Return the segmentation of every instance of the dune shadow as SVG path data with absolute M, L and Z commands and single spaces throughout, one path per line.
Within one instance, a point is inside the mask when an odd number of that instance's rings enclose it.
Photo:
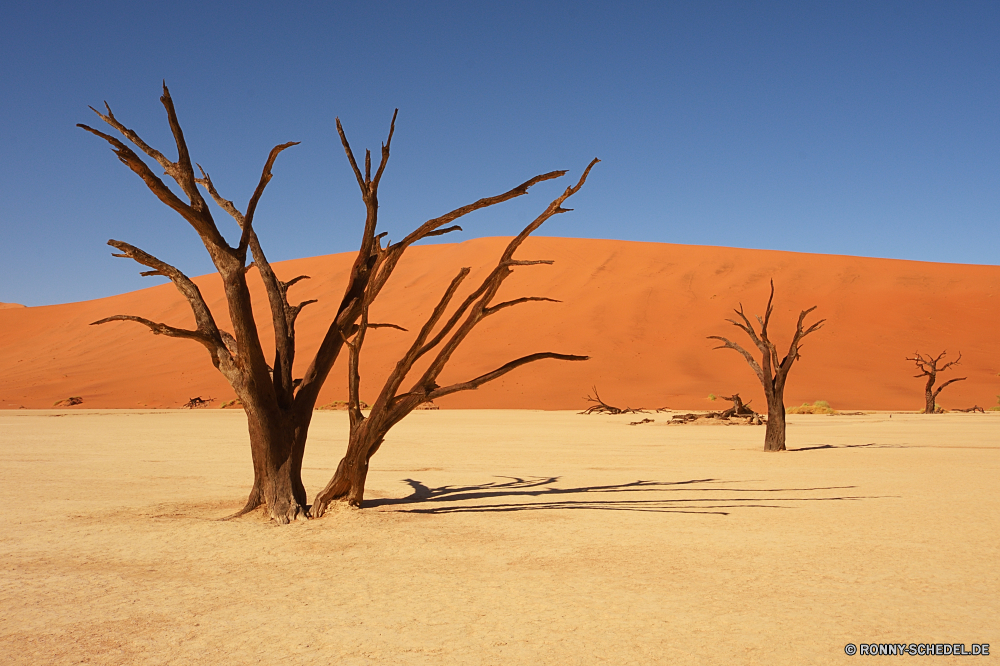
M 856 486 L 796 488 L 752 488 L 738 487 L 743 482 L 714 479 L 693 479 L 681 481 L 661 481 L 639 480 L 618 484 L 572 487 L 557 487 L 560 477 L 503 477 L 498 480 L 475 485 L 430 487 L 415 479 L 404 479 L 413 491 L 406 497 L 365 500 L 365 507 L 398 507 L 404 512 L 429 514 L 561 510 L 592 510 L 729 515 L 733 509 L 744 508 L 778 509 L 795 507 L 797 502 L 858 500 L 875 498 L 832 492 L 852 489 Z M 643 493 L 643 497 L 620 497 L 625 494 Z

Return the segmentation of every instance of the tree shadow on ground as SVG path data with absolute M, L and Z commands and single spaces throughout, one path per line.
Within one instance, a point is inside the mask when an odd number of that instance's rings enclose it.
M 415 479 L 404 479 L 414 491 L 408 497 L 366 500 L 365 507 L 424 505 L 418 508 L 400 509 L 406 512 L 431 514 L 526 511 L 531 510 L 604 510 L 727 515 L 736 508 L 794 508 L 797 502 L 861 500 L 876 497 L 847 495 L 831 492 L 856 488 L 851 486 L 800 488 L 742 488 L 737 485 L 747 482 L 702 479 L 668 482 L 640 480 L 619 484 L 563 488 L 555 486 L 560 477 L 495 477 L 503 480 L 474 485 L 429 487 Z M 610 498 L 606 496 L 622 493 L 644 493 L 658 496 L 644 498 Z M 497 499 L 509 500 L 504 502 L 482 502 Z
M 908 446 L 900 444 L 880 444 L 873 442 L 872 443 L 862 444 L 836 445 L 829 444 L 810 447 L 804 447 L 793 449 L 787 449 L 788 452 L 809 451 L 817 450 L 834 449 L 859 448 L 912 448 Z

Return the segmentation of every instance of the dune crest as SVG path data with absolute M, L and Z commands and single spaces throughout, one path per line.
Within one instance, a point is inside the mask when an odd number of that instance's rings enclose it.
M 940 395 L 943 407 L 991 406 L 1000 392 L 1000 355 L 995 346 L 1000 290 L 1000 267 L 935 263 L 700 246 L 541 237 L 528 239 L 518 256 L 525 259 L 554 259 L 555 265 L 518 268 L 498 297 L 547 296 L 561 303 L 531 303 L 507 310 L 482 323 L 441 380 L 453 381 L 476 376 L 521 355 L 543 350 L 591 356 L 585 363 L 546 362 L 520 370 L 478 390 L 441 399 L 441 408 L 492 408 L 583 409 L 586 392 L 595 384 L 608 402 L 621 406 L 713 409 L 707 395 L 739 393 L 757 409 L 765 407 L 756 377 L 736 352 L 714 349 L 707 336 L 740 334 L 726 320 L 741 302 L 749 316 L 763 313 L 771 277 L 777 287 L 771 332 L 780 349 L 789 341 L 799 311 L 814 305 L 828 324 L 808 340 L 789 378 L 785 401 L 789 406 L 823 399 L 838 409 L 921 409 L 922 384 L 905 358 L 915 353 L 962 352 L 962 362 L 950 376 L 968 376 Z M 81 396 L 89 408 L 179 407 L 195 396 L 214 397 L 219 405 L 235 396 L 198 344 L 154 335 L 128 321 L 91 328 L 88 323 L 113 314 L 134 314 L 182 327 L 193 325 L 188 304 L 169 283 L 144 290 L 86 302 L 31 308 L 0 304 L 0 408 L 46 408 L 69 396 Z M 363 399 L 372 401 L 384 378 L 450 280 L 462 266 L 474 267 L 469 285 L 492 264 L 508 238 L 479 238 L 462 243 L 412 247 L 373 309 L 372 318 L 409 328 L 411 333 L 386 329 L 370 332 L 362 367 Z M 299 316 L 296 373 L 303 373 L 342 295 L 353 252 L 275 263 L 279 278 L 305 274 L 313 277 L 293 287 L 290 299 L 320 299 Z M 221 286 L 216 275 L 195 278 L 221 325 L 228 327 Z M 251 273 L 255 310 L 267 349 L 269 314 L 260 280 Z M 318 401 L 323 404 L 346 398 L 342 358 Z

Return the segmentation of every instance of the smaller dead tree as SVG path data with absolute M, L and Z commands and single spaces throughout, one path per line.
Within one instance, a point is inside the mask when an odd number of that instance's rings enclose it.
M 807 315 L 816 309 L 816 305 L 799 314 L 796 330 L 786 356 L 779 361 L 778 354 L 775 345 L 768 337 L 768 327 L 773 308 L 774 285 L 771 279 L 769 299 L 764 317 L 756 316 L 761 329 L 759 335 L 744 313 L 742 305 L 735 311 L 741 321 L 727 320 L 735 326 L 746 332 L 762 354 L 762 359 L 760 363 L 744 348 L 724 337 L 718 336 L 707 336 L 724 343 L 715 349 L 729 348 L 739 352 L 747 361 L 762 383 L 768 407 L 765 440 L 765 451 L 785 451 L 785 413 L 783 394 L 788 374 L 794 362 L 800 357 L 801 341 L 808 335 L 822 327 L 825 318 L 804 329 L 804 321 Z
M 348 372 L 350 434 L 347 452 L 326 487 L 318 493 L 311 507 L 312 517 L 322 517 L 332 501 L 343 501 L 356 508 L 362 505 L 370 458 L 378 451 L 390 429 L 420 405 L 457 392 L 476 389 L 524 365 L 546 359 L 582 362 L 589 357 L 551 352 L 534 353 L 511 361 L 492 371 L 469 380 L 444 386 L 438 384 L 439 377 L 457 349 L 483 319 L 507 308 L 530 302 L 559 302 L 552 298 L 529 296 L 493 303 L 502 283 L 512 274 L 515 267 L 554 263 L 550 260 L 522 260 L 514 258 L 514 254 L 531 233 L 552 216 L 570 210 L 562 208 L 563 202 L 582 188 L 592 168 L 600 160 L 594 159 L 586 168 L 575 186 L 569 187 L 509 243 L 496 265 L 479 286 L 461 302 L 452 314 L 445 319 L 447 309 L 472 269 L 463 267 L 454 278 L 407 350 L 390 374 L 367 416 L 362 413 L 360 405 L 360 360 L 363 343 L 369 329 L 384 328 L 407 330 L 397 325 L 369 322 L 369 309 L 394 267 L 397 257 L 392 251 L 393 245 L 383 249 L 379 237 L 373 253 L 370 281 L 361 295 L 360 323 L 342 339 L 349 351 Z M 407 376 L 420 359 L 431 352 L 436 352 L 427 368 L 407 392 L 400 390 Z
M 937 390 L 933 389 L 938 374 L 953 366 L 958 365 L 961 359 L 961 352 L 959 352 L 958 358 L 939 367 L 938 365 L 946 355 L 947 351 L 942 351 L 937 357 L 925 356 L 916 351 L 913 357 L 907 357 L 906 359 L 915 363 L 919 373 L 913 377 L 919 378 L 927 376 L 927 381 L 925 387 L 925 408 L 922 413 L 931 414 L 939 411 L 936 404 L 937 397 L 945 387 L 953 383 L 967 379 L 967 377 L 953 378 L 940 385 Z

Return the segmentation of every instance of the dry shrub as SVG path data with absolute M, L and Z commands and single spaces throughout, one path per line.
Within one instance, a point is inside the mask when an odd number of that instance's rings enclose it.
M 805 403 L 798 407 L 787 408 L 785 413 L 792 414 L 835 414 L 838 412 L 832 408 L 827 401 L 818 400 L 811 404 Z

